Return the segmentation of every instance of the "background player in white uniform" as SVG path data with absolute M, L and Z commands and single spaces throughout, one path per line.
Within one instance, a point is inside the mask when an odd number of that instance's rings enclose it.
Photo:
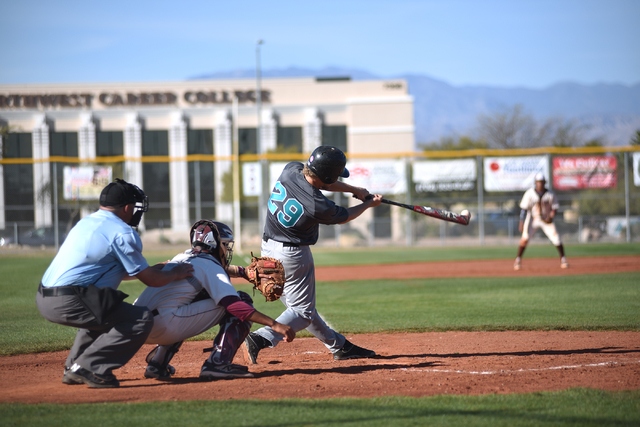
M 521 266 L 521 259 L 530 238 L 538 229 L 542 229 L 553 245 L 557 247 L 561 260 L 561 268 L 568 268 L 568 263 L 564 254 L 564 250 L 561 239 L 553 222 L 555 216 L 559 205 L 555 194 L 545 188 L 546 180 L 542 173 L 537 173 L 535 177 L 535 187 L 527 190 L 524 194 L 520 204 L 521 212 L 519 226 L 519 230 L 522 234 L 516 259 L 514 265 L 514 270 L 520 270 Z
M 306 329 L 321 341 L 333 354 L 335 360 L 376 356 L 375 352 L 356 346 L 328 326 L 319 315 L 316 309 L 315 269 L 310 247 L 318 241 L 319 224 L 344 224 L 358 217 L 368 208 L 380 205 L 382 196 L 378 195 L 367 198 L 370 194 L 366 189 L 354 187 L 338 180 L 339 177 L 348 177 L 350 172 L 345 168 L 346 158 L 342 151 L 332 146 L 319 146 L 311 155 L 306 165 L 295 161 L 287 164 L 275 185 L 268 203 L 268 209 L 260 255 L 279 259 L 285 268 L 286 282 L 281 300 L 287 309 L 276 319 L 279 323 L 291 326 L 295 332 Z M 246 337 L 243 349 L 248 363 L 256 363 L 260 349 L 276 346 L 283 338 L 282 334 L 270 327 L 264 327 Z M 364 203 L 348 208 L 338 206 L 323 195 L 320 190 L 350 192 Z
M 207 220 L 200 220 L 193 225 L 190 232 L 192 249 L 175 256 L 164 268 L 177 264 L 187 264 L 193 266 L 193 277 L 172 282 L 162 288 L 149 288 L 144 290 L 134 305 L 148 307 L 155 316 L 153 328 L 146 341 L 147 344 L 160 344 L 146 356 L 148 365 L 144 376 L 148 378 L 169 379 L 176 370 L 168 364 L 185 339 L 198 335 L 219 324 L 221 329 L 215 338 L 212 353 L 202 366 L 200 378 L 208 380 L 253 377 L 246 367 L 232 363 L 235 354 L 250 330 L 253 321 L 269 326 L 289 342 L 294 339 L 295 333 L 289 326 L 283 325 L 254 309 L 249 295 L 241 291 L 237 292 L 229 281 L 228 270 L 235 276 L 247 278 L 242 267 L 230 266 L 234 241 L 231 229 L 223 223 Z

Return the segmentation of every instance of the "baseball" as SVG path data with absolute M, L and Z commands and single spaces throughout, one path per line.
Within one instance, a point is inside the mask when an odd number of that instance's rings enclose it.
M 461 216 L 469 217 L 470 213 L 467 209 L 461 211 Z

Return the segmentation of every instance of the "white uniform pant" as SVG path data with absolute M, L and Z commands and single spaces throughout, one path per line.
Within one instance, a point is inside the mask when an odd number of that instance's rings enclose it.
M 147 339 L 146 344 L 170 345 L 198 335 L 208 330 L 214 326 L 220 323 L 226 312 L 225 308 L 217 305 L 213 299 L 206 299 L 193 303 L 176 307 L 161 307 L 157 308 L 159 314 L 154 317 L 154 322 L 152 330 Z
M 285 247 L 282 243 L 271 240 L 262 242 L 261 255 L 275 258 L 281 261 L 285 269 L 286 279 L 283 295 L 280 300 L 287 308 L 276 320 L 282 324 L 288 325 L 296 332 L 306 329 L 317 338 L 333 353 L 341 349 L 345 342 L 345 337 L 329 327 L 319 315 L 316 308 L 315 273 L 314 261 L 309 246 L 293 247 Z M 264 327 L 255 332 L 271 342 L 274 347 L 285 337 L 269 327 Z
M 539 229 L 541 229 L 549 239 L 554 246 L 558 246 L 562 244 L 561 240 L 554 223 L 547 223 L 539 218 L 535 218 L 530 215 L 526 219 L 523 228 L 522 238 L 528 241 L 535 233 Z

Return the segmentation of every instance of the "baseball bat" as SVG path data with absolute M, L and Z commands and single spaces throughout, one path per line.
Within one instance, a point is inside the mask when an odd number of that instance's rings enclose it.
M 464 225 L 468 225 L 470 220 L 470 214 L 467 210 L 463 210 L 460 214 L 441 209 L 439 209 L 423 206 L 409 205 L 382 198 L 382 203 L 401 207 L 428 216 L 441 220 Z

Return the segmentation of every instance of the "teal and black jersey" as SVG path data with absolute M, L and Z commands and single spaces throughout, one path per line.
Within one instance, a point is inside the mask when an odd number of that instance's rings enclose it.
M 264 237 L 278 242 L 295 244 L 301 246 L 313 245 L 318 241 L 319 224 L 329 225 L 343 223 L 348 219 L 348 212 L 346 208 L 338 206 L 333 202 L 325 197 L 320 190 L 311 185 L 305 178 L 302 172 L 304 165 L 298 162 L 291 162 L 285 166 L 272 191 L 268 204 L 264 233 Z

